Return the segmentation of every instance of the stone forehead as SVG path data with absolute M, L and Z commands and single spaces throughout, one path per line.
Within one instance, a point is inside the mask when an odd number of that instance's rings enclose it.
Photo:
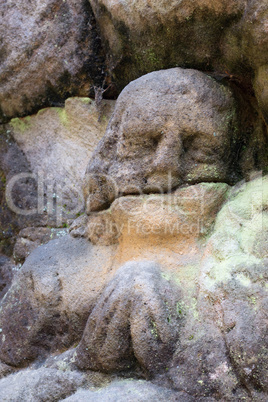
M 125 109 L 127 111 L 133 106 L 143 108 L 146 115 L 146 107 L 151 107 L 155 108 L 160 105 L 171 110 L 190 106 L 194 104 L 202 108 L 212 108 L 216 111 L 223 111 L 230 108 L 233 102 L 233 98 L 231 90 L 225 86 L 219 83 L 212 78 L 201 72 L 190 69 L 175 68 L 171 69 L 158 71 L 147 74 L 141 77 L 127 85 L 118 98 L 116 110 L 120 114 L 124 113 Z

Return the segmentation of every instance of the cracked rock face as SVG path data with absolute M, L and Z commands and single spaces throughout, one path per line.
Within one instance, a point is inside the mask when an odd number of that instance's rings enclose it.
M 130 83 L 122 92 L 118 99 L 115 110 L 104 136 L 92 157 L 87 168 L 84 184 L 87 213 L 107 208 L 119 195 L 167 192 L 183 183 L 216 182 L 229 182 L 233 180 L 233 154 L 238 134 L 235 105 L 231 91 L 203 73 L 193 70 L 176 68 L 148 74 Z

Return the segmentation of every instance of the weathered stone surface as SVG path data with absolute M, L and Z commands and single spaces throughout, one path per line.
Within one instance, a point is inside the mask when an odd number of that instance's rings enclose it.
M 268 368 L 267 329 L 266 321 L 267 317 L 267 306 L 268 222 L 267 208 L 268 204 L 268 177 L 264 176 L 235 187 L 227 203 L 222 209 L 218 215 L 215 227 L 215 231 L 208 243 L 202 266 L 200 283 L 203 294 L 210 299 L 218 311 L 218 324 L 224 335 L 230 359 L 242 383 L 246 384 L 247 388 L 253 392 L 257 390 L 268 392 L 267 372 Z
M 268 64 L 268 57 L 267 53 L 268 49 L 267 28 L 267 21 L 268 13 L 267 2 L 264 0 L 254 1 L 246 2 L 246 7 L 243 16 L 239 22 L 228 29 L 226 33 L 225 40 L 222 44 L 223 52 L 223 57 L 227 64 L 227 67 L 232 69 L 232 72 L 241 73 L 245 72 L 250 68 L 256 71 L 260 67 Z
M 101 118 L 99 122 L 99 111 L 96 106 L 95 102 L 88 98 L 80 98 L 76 97 L 67 99 L 64 108 L 49 108 L 39 111 L 36 115 L 13 119 L 7 127 L 14 139 L 29 161 L 31 171 L 37 176 L 40 187 L 43 183 L 47 201 L 52 206 L 45 205 L 48 214 L 55 206 L 56 201 L 58 220 L 61 213 L 65 219 L 76 215 L 83 207 L 83 197 L 81 193 L 81 181 L 92 153 L 104 133 L 114 107 L 114 101 L 103 101 Z
M 221 52 L 221 41 L 227 28 L 238 20 L 244 12 L 246 4 L 244 0 L 235 1 L 217 0 L 212 3 L 208 0 L 198 0 L 194 2 L 187 0 L 177 1 L 153 0 L 149 3 L 139 0 L 129 1 L 89 0 L 92 6 L 98 22 L 100 24 L 102 36 L 113 59 L 116 77 L 120 84 L 124 85 L 137 77 L 150 71 L 177 66 L 208 70 L 218 65 Z
M 153 244 L 148 233 L 143 235 L 143 240 L 136 245 L 119 240 L 119 244 L 107 247 L 90 245 L 86 240 L 66 238 L 53 241 L 33 252 L 27 260 L 1 304 L 1 326 L 2 330 L 1 359 L 7 364 L 20 365 L 37 356 L 58 348 L 58 353 L 80 341 L 78 346 L 53 360 L 55 367 L 73 370 L 75 366 L 111 372 L 121 369 L 125 372 L 131 369 L 141 376 L 140 365 L 146 374 L 151 374 L 157 384 L 171 387 L 179 393 L 184 392 L 195 400 L 202 397 L 226 400 L 265 401 L 267 397 L 267 330 L 266 326 L 267 306 L 267 206 L 267 177 L 258 177 L 251 182 L 238 184 L 229 191 L 230 195 L 217 216 L 215 227 L 195 248 L 187 248 L 189 238 L 186 233 L 184 249 L 180 239 L 178 249 L 163 232 Z M 200 207 L 199 196 L 203 192 L 195 193 L 194 201 L 188 198 L 192 187 L 200 189 L 205 185 L 210 195 L 211 205 L 205 204 L 206 215 L 212 220 L 228 187 L 224 184 L 205 183 L 179 189 L 186 197 L 180 197 L 179 209 Z M 132 215 L 133 219 L 139 220 L 138 197 L 120 197 L 114 204 L 124 205 L 124 199 L 127 207 L 117 211 L 122 221 Z M 153 202 L 148 210 L 158 219 L 155 206 Z M 173 194 L 146 197 L 168 198 Z M 173 350 L 166 352 L 167 343 Z M 161 275 L 156 267 L 161 263 Z M 14 318 L 14 323 L 9 322 L 11 314 Z M 123 261 L 128 261 L 127 265 L 122 266 Z M 141 197 L 141 205 L 146 201 Z
M 143 198 L 135 197 L 123 197 L 115 201 L 108 216 L 114 222 L 113 226 L 95 227 L 91 237 L 97 245 L 93 247 L 88 241 L 82 239 L 78 241 L 67 236 L 35 250 L 26 261 L 4 302 L 1 323 L 5 340 L 2 346 L 2 359 L 11 364 L 21 364 L 24 358 L 32 358 L 38 354 L 61 345 L 69 345 L 80 337 L 96 297 L 118 267 L 127 261 L 137 258 L 153 260 L 159 257 L 159 262 L 176 270 L 178 265 L 197 264 L 202 255 L 198 241 L 211 230 L 217 212 L 226 196 L 228 185 L 221 183 L 203 183 L 197 185 L 183 188 L 171 195 L 156 195 Z M 35 229 L 29 234 L 29 229 L 22 231 L 28 242 L 35 238 L 35 232 L 46 233 L 47 229 Z M 113 237 L 115 228 L 121 228 L 120 237 Z M 12 324 L 9 319 L 11 313 L 16 319 Z M 173 257 L 167 255 L 166 249 L 172 250 Z M 16 299 L 20 297 L 21 305 L 16 307 Z M 90 217 L 86 217 L 90 226 L 94 223 Z M 156 256 L 155 251 L 156 247 L 163 251 Z M 9 334 L 16 330 L 16 335 L 9 338 Z M 113 244 L 107 248 L 100 245 L 104 244 Z M 25 324 L 28 332 L 23 336 Z M 86 230 L 84 236 L 88 238 L 89 234 Z M 8 349 L 12 350 L 11 356 L 7 353 Z M 85 220 L 81 216 L 78 221 Z M 48 330 L 51 337 L 46 336 Z M 101 220 L 104 213 L 100 213 Z
M 113 71 L 117 83 L 121 89 L 131 81 L 146 73 L 156 70 L 173 67 L 195 68 L 204 71 L 212 71 L 220 79 L 226 80 L 230 79 L 242 86 L 244 95 L 250 94 L 253 79 L 257 97 L 267 123 L 268 119 L 267 96 L 267 79 L 263 78 L 268 66 L 268 38 L 267 31 L 268 9 L 266 0 L 255 1 L 235 0 L 218 0 L 211 2 L 207 0 L 192 1 L 188 0 L 173 1 L 161 0 L 153 0 L 149 3 L 139 0 L 114 1 L 104 0 L 90 0 L 97 20 L 101 28 L 101 33 L 109 58 L 110 67 Z
M 267 125 L 268 121 L 268 111 L 267 94 L 268 88 L 267 79 L 268 57 L 268 38 L 267 33 L 268 9 L 266 0 L 247 2 L 243 18 L 238 22 L 226 30 L 225 36 L 222 42 L 223 55 L 222 59 L 229 72 L 238 76 L 241 81 L 246 78 L 250 81 L 248 77 L 253 77 L 253 82 L 256 95 Z
M 7 365 L 1 362 L 0 363 L 0 379 L 1 379 L 12 373 L 16 370 L 14 367 Z
M 10 135 L 10 131 L 0 129 L 0 230 L 0 251 L 11 256 L 16 234 L 23 228 L 29 226 L 38 226 L 47 224 L 47 217 L 43 214 L 38 214 L 36 210 L 38 205 L 37 198 L 37 186 L 36 182 L 33 178 L 31 168 L 29 162 L 19 147 Z M 27 212 L 23 215 L 21 211 Z
M 163 277 L 159 266 L 152 262 L 142 261 L 128 263 L 119 268 L 115 276 L 102 293 L 89 317 L 81 341 L 75 351 L 73 359 L 75 363 L 79 368 L 105 371 L 109 372 L 127 370 L 138 363 L 144 370 L 150 374 L 165 370 L 173 353 L 178 340 L 180 327 L 184 323 L 177 309 L 177 305 L 181 299 L 181 290 Z
M 47 369 L 41 368 L 37 370 L 30 370 L 28 369 L 12 375 L 0 380 L 0 395 L 1 401 L 17 401 L 26 402 L 57 401 L 67 397 L 73 393 L 83 384 L 84 380 L 82 373 L 72 372 L 65 372 L 53 369 Z
M 87 3 L 76 4 L 71 0 L 58 4 L 52 0 L 35 5 L 10 2 L 2 5 L 5 20 L 0 30 L 6 30 L 0 54 L 5 57 L 0 69 L 0 105 L 5 119 L 38 110 L 41 106 L 62 100 L 74 93 L 87 97 L 93 84 L 102 85 L 105 72 L 98 69 L 102 64 L 100 45 L 90 4 L 100 25 L 108 54 L 109 67 L 119 88 L 145 73 L 158 69 L 178 66 L 209 70 L 218 82 L 198 71 L 175 69 L 153 73 L 133 82 L 122 92 L 106 134 L 89 165 L 84 188 L 89 216 L 81 216 L 70 228 L 76 239 L 66 236 L 33 251 L 9 288 L 13 272 L 12 263 L 6 258 L 0 258 L 0 338 L 0 377 L 27 365 L 34 359 L 50 356 L 46 363 L 49 369 L 25 371 L 0 380 L 0 400 L 55 400 L 64 398 L 84 385 L 81 375 L 71 370 L 90 368 L 111 373 L 123 369 L 123 375 L 152 376 L 155 386 L 147 382 L 120 382 L 97 391 L 96 385 L 87 381 L 87 390 L 80 389 L 70 400 L 146 400 L 267 401 L 268 385 L 267 315 L 268 217 L 267 177 L 253 180 L 254 170 L 265 169 L 268 153 L 264 127 L 268 120 L 267 68 L 268 64 L 267 1 L 189 1 L 91 0 Z M 15 248 L 15 256 L 22 259 L 39 243 L 47 240 L 51 229 L 34 226 L 51 226 L 47 218 L 54 209 L 60 220 L 66 211 L 78 212 L 80 177 L 93 148 L 104 132 L 106 121 L 100 119 L 98 102 L 103 91 L 99 88 L 96 105 L 87 98 L 67 100 L 65 107 L 42 110 L 38 115 L 12 121 L 0 139 L 0 252 L 11 253 L 16 234 L 25 226 L 33 228 L 22 232 Z M 58 187 L 46 183 L 42 190 L 51 201 L 35 216 L 21 216 L 9 210 L 4 196 L 6 187 L 11 178 L 22 171 L 30 174 L 16 183 L 11 196 L 18 208 L 33 209 L 37 207 L 37 187 L 32 172 L 57 182 Z M 229 187 L 243 176 L 253 181 Z M 60 51 L 55 57 L 51 49 Z M 169 391 L 156 385 L 173 388 Z
M 88 212 L 107 208 L 113 199 L 121 195 L 157 192 L 167 192 L 183 183 L 196 183 L 204 181 L 230 182 L 235 179 L 236 168 L 234 162 L 236 143 L 239 137 L 239 129 L 237 125 L 235 103 L 230 90 L 199 71 L 175 68 L 148 74 L 129 84 L 119 96 L 113 116 L 109 123 L 105 136 L 101 140 L 88 165 L 85 178 L 84 191 Z
M 93 85 L 102 85 L 104 77 L 103 72 L 103 58 L 95 21 L 89 3 L 84 1 L 67 0 L 60 2 L 53 0 L 26 2 L 22 0 L 1 3 L 1 13 L 4 17 L 1 26 L 0 34 L 1 40 L 1 55 L 2 61 L 0 71 L 1 85 L 0 108 L 5 119 L 21 115 L 27 115 L 47 105 L 63 101 L 69 96 L 88 96 Z
M 73 237 L 84 237 L 90 240 L 93 244 L 106 245 L 117 244 L 122 233 L 122 227 L 125 224 L 121 221 L 118 223 L 116 222 L 112 213 L 109 209 L 108 212 L 106 211 L 95 214 L 93 214 L 89 217 L 85 216 L 82 222 L 75 220 L 69 229 L 70 233 Z
M 267 311 L 267 246 L 267 176 L 248 183 L 240 183 L 233 188 L 229 199 L 218 214 L 213 234 L 209 238 L 202 262 L 199 266 L 195 292 L 189 293 L 189 285 L 184 287 L 184 293 L 188 292 L 190 297 L 183 306 L 185 317 L 185 324 L 180 334 L 180 342 L 173 358 L 173 362 L 167 376 L 172 380 L 174 389 L 183 389 L 197 398 L 199 395 L 219 397 L 229 400 L 265 401 L 267 397 L 267 331 L 266 323 Z
M 268 124 L 268 87 L 267 83 L 268 69 L 268 62 L 266 65 L 259 67 L 255 75 L 254 86 L 255 91 L 259 104 L 261 110 L 267 126 Z
M 198 260 L 190 259 L 194 249 L 189 248 L 190 240 L 188 232 L 183 236 L 188 247 L 188 258 L 183 257 L 183 243 L 176 249 L 167 233 L 162 232 L 156 234 L 157 240 L 150 248 L 152 232 L 148 231 L 130 231 L 128 242 L 127 229 L 119 241 L 119 254 L 127 259 L 141 257 L 160 260 L 166 269 L 164 274 L 178 282 L 184 291 L 183 297 L 179 304 L 180 313 L 184 319 L 184 324 L 180 329 L 179 343 L 166 376 L 173 382 L 174 389 L 187 391 L 197 399 L 200 395 L 220 397 L 230 400 L 265 401 L 267 385 L 266 314 L 267 305 L 265 288 L 267 280 L 267 214 L 267 177 L 260 177 L 248 183 L 240 183 L 231 190 L 230 197 L 218 215 L 215 231 L 209 238 L 202 264 Z M 159 215 L 159 209 L 154 209 L 154 201 L 161 196 L 146 196 L 153 201 L 146 203 L 146 197 L 122 197 L 113 203 L 110 210 L 99 215 L 106 214 L 115 218 L 117 211 L 118 221 L 122 223 L 128 218 L 136 222 L 150 223 L 149 228 L 161 216 L 160 223 L 166 217 L 170 223 L 171 219 L 166 209 L 166 214 Z M 199 208 L 194 208 L 193 199 L 200 203 L 201 193 L 195 192 L 195 197 L 190 197 L 191 187 L 178 189 L 175 193 L 186 191 L 185 198 L 180 197 L 180 209 L 185 211 L 187 207 L 198 215 Z M 206 216 L 210 216 L 208 202 L 213 198 L 211 193 L 205 198 Z M 217 185 L 205 184 L 212 191 Z M 177 266 L 172 260 L 172 252 L 177 261 Z M 202 187 L 202 185 L 192 186 L 193 190 Z M 163 196 L 168 205 L 167 199 L 171 195 Z M 143 240 L 136 244 L 137 237 Z M 189 218 L 194 219 L 195 214 L 191 214 Z M 145 203 L 146 213 L 142 207 Z M 202 265 L 200 278 L 200 265 Z
M 123 381 L 116 381 L 107 387 L 97 390 L 79 390 L 71 396 L 64 400 L 68 402 L 92 402 L 96 401 L 101 402 L 144 402 L 142 401 L 152 402 L 157 401 L 162 402 L 171 401 L 190 402 L 194 400 L 191 396 L 188 396 L 184 393 L 177 393 L 173 391 L 142 380 L 125 380 Z
M 172 382 L 172 389 L 183 390 L 197 399 L 201 396 L 208 397 L 213 397 L 217 400 L 242 400 L 251 401 L 254 395 L 249 396 L 247 391 L 237 374 L 236 367 L 230 359 L 228 349 L 226 345 L 224 334 L 219 324 L 219 317 L 216 302 L 213 306 L 211 301 L 203 297 L 202 290 L 200 291 L 200 283 L 198 279 L 192 293 L 190 291 L 190 284 L 185 290 L 188 296 L 180 306 L 182 313 L 184 316 L 185 324 L 180 334 L 180 341 L 174 354 L 173 359 L 166 374 L 167 378 Z
M 17 263 L 23 263 L 33 250 L 39 246 L 47 243 L 52 240 L 59 238 L 67 234 L 67 229 L 63 229 L 40 227 L 38 228 L 32 227 L 26 228 L 19 232 L 13 251 L 13 255 L 14 259 Z
M 189 301 L 184 304 L 185 318 L 185 325 L 180 335 L 180 343 L 174 355 L 172 365 L 167 375 L 171 378 L 175 389 L 182 389 L 194 396 L 204 395 L 213 396 L 217 399 L 220 395 L 227 400 L 265 401 L 267 397 L 267 328 L 265 323 L 267 315 L 267 293 L 265 289 L 267 280 L 266 246 L 267 242 L 267 177 L 257 179 L 248 183 L 239 183 L 232 191 L 229 199 L 218 214 L 214 231 L 208 241 L 201 265 L 201 274 L 196 282 L 197 286 Z M 197 299 L 194 305 L 193 295 Z M 185 286 L 184 293 L 188 292 Z
M 0 301 L 2 298 L 6 293 L 9 288 L 10 285 L 13 277 L 13 273 L 14 265 L 10 259 L 5 256 L 0 254 Z
M 89 314 L 93 307 L 96 298 L 113 272 L 111 268 L 114 254 L 114 248 L 93 247 L 87 240 L 81 239 L 77 240 L 65 235 L 60 239 L 54 240 L 45 245 L 39 247 L 33 251 L 17 274 L 8 293 L 2 302 L 0 318 L 1 338 L 0 353 L 2 361 L 15 366 L 24 365 L 30 360 L 49 351 L 69 347 L 72 343 L 80 340 Z
M 0 251 L 12 255 L 13 249 L 17 234 L 20 230 L 30 226 L 37 226 L 62 227 L 70 218 L 74 218 L 83 208 L 83 196 L 81 190 L 82 177 L 93 150 L 104 133 L 110 116 L 114 107 L 114 101 L 103 101 L 101 118 L 99 122 L 99 111 L 95 103 L 88 98 L 68 98 L 64 108 L 49 108 L 42 110 L 36 115 L 11 120 L 10 124 L 2 126 L 0 140 Z M 25 241 L 18 251 L 20 240 L 15 251 L 17 260 L 23 261 L 33 247 L 32 243 L 27 242 L 28 246 L 24 249 Z

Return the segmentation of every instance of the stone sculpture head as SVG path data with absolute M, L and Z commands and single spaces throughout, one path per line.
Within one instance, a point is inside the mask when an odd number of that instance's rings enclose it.
M 229 182 L 236 131 L 236 118 L 235 103 L 230 89 L 199 71 L 175 68 L 148 74 L 132 82 L 123 90 L 118 99 L 115 110 L 104 135 L 90 161 L 85 175 L 84 190 L 87 213 L 107 208 L 115 198 L 121 195 L 149 193 L 162 193 L 170 191 L 183 183 L 216 182 Z

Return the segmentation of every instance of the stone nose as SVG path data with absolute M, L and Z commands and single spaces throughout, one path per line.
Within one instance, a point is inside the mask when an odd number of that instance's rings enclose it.
M 152 166 L 152 170 L 155 172 L 163 172 L 167 173 L 169 172 L 174 173 L 178 173 L 180 169 L 180 162 L 182 151 L 182 142 L 179 134 L 165 133 L 158 145 L 155 156 Z

